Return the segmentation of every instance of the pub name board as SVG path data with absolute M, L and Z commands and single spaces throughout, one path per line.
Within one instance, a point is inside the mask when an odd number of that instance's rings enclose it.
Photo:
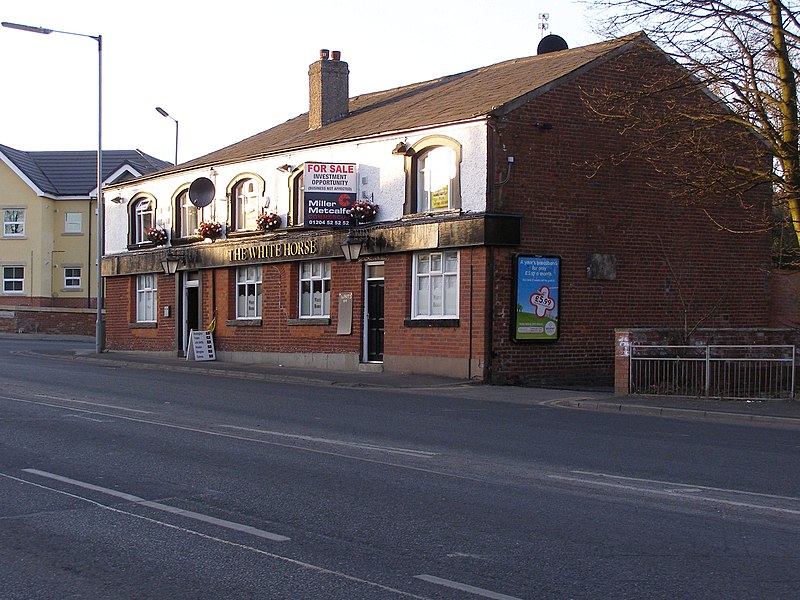
M 228 249 L 227 253 L 229 262 L 282 258 L 311 255 L 316 254 L 318 250 L 317 240 L 313 239 L 305 240 L 269 243 L 251 246 Z

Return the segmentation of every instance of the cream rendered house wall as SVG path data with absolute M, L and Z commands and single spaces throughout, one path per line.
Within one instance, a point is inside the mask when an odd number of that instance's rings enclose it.
M 393 149 L 401 140 L 410 145 L 430 135 L 443 135 L 454 139 L 462 145 L 461 183 L 462 212 L 484 212 L 486 207 L 487 137 L 485 120 L 425 130 L 411 134 L 396 135 L 353 142 L 334 144 L 257 160 L 206 168 L 110 188 L 105 191 L 106 239 L 106 255 L 127 252 L 129 203 L 138 193 L 149 193 L 157 199 L 156 222 L 170 231 L 172 224 L 172 202 L 176 191 L 200 177 L 207 177 L 215 183 L 216 195 L 214 201 L 202 210 L 200 219 L 229 223 L 226 188 L 243 173 L 255 173 L 266 181 L 262 206 L 279 214 L 285 227 L 290 209 L 289 173 L 278 171 L 279 166 L 289 164 L 296 167 L 310 161 L 356 163 L 358 167 L 359 199 L 365 196 L 379 206 L 377 221 L 392 221 L 402 218 L 405 199 L 404 157 L 392 154 Z
M 18 238 L 7 238 L 0 230 L 0 266 L 24 266 L 25 272 L 24 290 L 22 294 L 4 294 L 0 287 L 0 301 L 4 304 L 13 304 L 15 298 L 35 296 L 41 294 L 41 281 L 37 274 L 42 261 L 41 240 L 38 232 L 41 226 L 41 214 L 40 199 L 32 189 L 10 168 L 0 160 L 0 210 L 7 208 L 25 208 L 25 236 Z
M 96 245 L 96 217 L 94 208 L 95 204 L 85 200 L 59 200 L 50 203 L 51 221 L 51 234 L 53 241 L 51 257 L 51 284 L 53 297 L 75 299 L 96 297 L 96 271 L 95 267 Z M 81 267 L 81 287 L 77 290 L 64 288 L 64 267 Z M 81 233 L 65 233 L 65 217 L 66 213 L 81 213 Z
M 96 215 L 88 199 L 61 200 L 39 195 L 34 189 L 4 162 L 0 161 L 0 208 L 25 208 L 25 235 L 21 238 L 8 238 L 0 236 L 0 265 L 21 265 L 26 269 L 23 294 L 0 294 L 0 302 L 7 305 L 15 303 L 15 298 L 76 298 L 96 297 L 96 290 L 92 283 L 96 277 L 95 260 L 96 233 L 88 228 L 96 228 Z M 82 286 L 80 290 L 64 291 L 64 265 L 81 267 Z M 82 234 L 64 234 L 64 216 L 65 212 L 82 212 Z

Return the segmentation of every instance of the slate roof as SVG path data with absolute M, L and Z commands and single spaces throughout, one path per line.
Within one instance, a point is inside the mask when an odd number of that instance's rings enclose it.
M 96 151 L 22 151 L 0 144 L 0 152 L 43 192 L 57 196 L 88 196 L 96 187 Z M 126 164 L 139 173 L 145 175 L 173 165 L 137 150 L 103 150 L 103 176 L 105 180 Z
M 507 61 L 461 73 L 384 91 L 350 97 L 348 115 L 318 129 L 308 131 L 308 113 L 302 114 L 275 127 L 234 144 L 182 164 L 168 171 L 176 171 L 214 164 L 232 163 L 257 157 L 397 131 L 405 131 L 430 126 L 463 121 L 503 112 L 517 103 L 549 89 L 563 79 L 623 51 L 633 44 L 650 41 L 643 32 L 578 48 Z

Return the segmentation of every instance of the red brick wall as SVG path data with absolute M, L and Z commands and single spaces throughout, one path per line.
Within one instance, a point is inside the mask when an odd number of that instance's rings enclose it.
M 159 274 L 157 278 L 157 322 L 155 327 L 136 324 L 136 277 L 116 277 L 106 278 L 107 309 L 106 314 L 106 347 L 110 350 L 163 351 L 175 352 L 175 287 L 176 277 Z M 170 316 L 164 317 L 164 306 L 170 306 Z
M 96 309 L 72 309 L 62 310 L 58 308 L 2 305 L 0 309 L 0 332 L 11 333 L 32 333 L 74 335 L 94 336 L 96 332 Z
M 796 329 L 800 328 L 800 271 L 780 270 L 775 269 L 770 272 L 770 295 L 769 299 L 770 327 L 787 327 Z
M 529 381 L 544 384 L 576 379 L 612 382 L 614 363 L 614 329 L 634 327 L 759 327 L 767 325 L 769 240 L 766 234 L 739 235 L 717 228 L 702 210 L 708 207 L 716 219 L 744 226 L 754 215 L 722 196 L 697 207 L 674 199 L 670 193 L 677 190 L 675 179 L 635 152 L 620 164 L 605 167 L 594 173 L 586 166 L 597 158 L 633 149 L 636 138 L 600 121 L 584 108 L 581 91 L 635 76 L 639 83 L 660 67 L 649 55 L 629 55 L 613 60 L 527 103 L 499 122 L 494 140 L 497 173 L 506 173 L 506 156 L 514 156 L 512 179 L 494 197 L 496 211 L 524 214 L 521 248 L 495 251 L 494 274 L 492 381 L 499 382 Z M 509 337 L 513 282 L 513 256 L 516 252 L 562 256 L 559 341 L 548 343 L 513 343 Z M 591 280 L 587 274 L 587 261 L 590 254 L 612 255 L 617 259 L 615 280 Z M 751 196 L 752 203 L 762 208 L 769 199 L 764 190 Z M 703 170 L 701 165 L 686 162 L 686 169 Z M 664 154 L 665 158 L 685 162 L 683 157 Z M 737 151 L 745 156 L 752 148 L 739 147 Z M 538 128 L 535 123 L 547 123 L 551 129 Z

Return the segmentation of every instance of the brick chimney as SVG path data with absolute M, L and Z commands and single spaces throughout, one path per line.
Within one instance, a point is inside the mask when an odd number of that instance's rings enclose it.
M 340 59 L 340 51 L 332 51 L 332 58 L 328 50 L 320 50 L 320 60 L 311 64 L 309 68 L 309 129 L 316 129 L 341 118 L 347 115 L 349 111 L 349 71 L 348 64 Z

